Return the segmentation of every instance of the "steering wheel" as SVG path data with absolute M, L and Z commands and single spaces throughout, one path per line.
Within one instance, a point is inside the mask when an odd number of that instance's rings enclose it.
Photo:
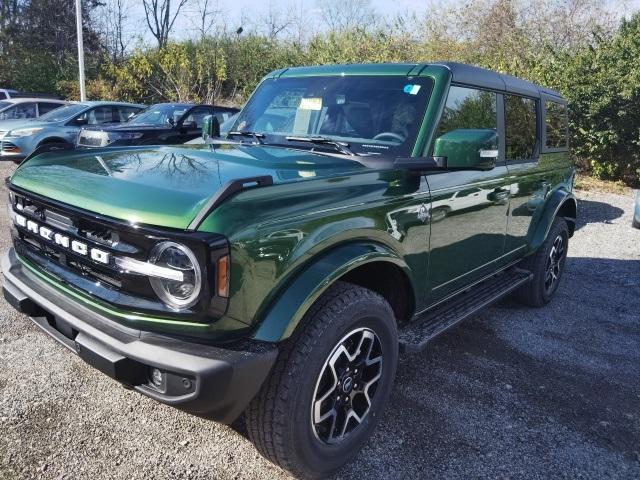
M 385 138 L 385 137 L 390 138 L 390 139 L 400 141 L 398 142 L 402 143 L 406 140 L 405 139 L 404 137 L 396 133 L 392 132 L 383 132 L 378 134 L 373 137 L 373 140 L 381 140 Z

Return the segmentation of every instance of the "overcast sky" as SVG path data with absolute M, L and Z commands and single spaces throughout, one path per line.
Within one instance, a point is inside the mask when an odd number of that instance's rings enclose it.
M 313 17 L 318 15 L 317 0 L 217 0 L 218 7 L 224 14 L 228 30 L 234 30 L 242 23 L 241 19 L 254 17 L 255 21 L 259 24 L 259 19 L 268 9 L 269 4 L 277 11 L 283 13 L 292 8 L 309 15 L 309 25 L 317 31 L 320 27 L 321 21 Z M 386 18 L 391 18 L 400 13 L 414 13 L 423 14 L 431 2 L 427 0 L 371 0 L 371 6 L 378 14 Z M 178 39 L 190 36 L 194 31 L 194 23 L 197 15 L 194 11 L 197 0 L 190 0 L 177 20 L 171 37 Z M 143 35 L 147 42 L 153 40 L 148 31 L 144 19 L 144 12 L 141 0 L 129 0 L 133 6 L 129 12 L 130 24 L 129 28 L 134 35 Z M 610 0 L 609 4 L 622 17 L 640 9 L 640 0 Z M 441 0 L 445 2 L 457 3 L 454 0 Z M 245 30 L 251 29 L 250 25 L 244 25 Z M 216 0 L 210 0 L 210 4 L 216 4 Z

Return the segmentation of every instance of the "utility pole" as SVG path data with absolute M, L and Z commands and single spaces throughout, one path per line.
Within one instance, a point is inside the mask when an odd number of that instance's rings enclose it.
M 82 9 L 81 0 L 76 0 L 76 14 L 77 32 L 78 54 L 79 79 L 80 95 L 80 101 L 86 101 L 85 84 L 84 59 L 83 44 L 82 19 Z

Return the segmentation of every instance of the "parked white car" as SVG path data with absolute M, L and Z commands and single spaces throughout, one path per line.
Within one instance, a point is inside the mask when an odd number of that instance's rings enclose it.
M 18 94 L 18 91 L 10 89 L 4 89 L 0 88 L 0 100 L 11 98 L 15 95 Z
M 0 122 L 4 120 L 13 120 L 37 118 L 46 113 L 69 103 L 69 102 L 62 100 L 46 98 L 38 98 L 20 97 L 0 100 Z

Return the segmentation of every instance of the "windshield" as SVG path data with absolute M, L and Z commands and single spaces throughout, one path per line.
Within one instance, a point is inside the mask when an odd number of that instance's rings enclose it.
M 43 115 L 38 118 L 39 121 L 54 122 L 63 121 L 78 115 L 86 109 L 88 105 L 78 104 L 72 104 L 57 108 Z
M 426 107 L 432 85 L 432 79 L 400 76 L 353 76 L 310 77 L 270 79 L 261 84 L 240 114 L 232 131 L 250 131 L 265 135 L 265 142 L 298 147 L 333 150 L 326 145 L 297 142 L 285 137 L 318 137 L 347 143 L 351 151 L 360 155 L 407 156 L 411 153 Z
M 127 124 L 148 124 L 161 126 L 174 124 L 182 117 L 189 107 L 190 106 L 184 105 L 159 104 L 157 105 L 153 105 L 143 110 L 128 121 Z

